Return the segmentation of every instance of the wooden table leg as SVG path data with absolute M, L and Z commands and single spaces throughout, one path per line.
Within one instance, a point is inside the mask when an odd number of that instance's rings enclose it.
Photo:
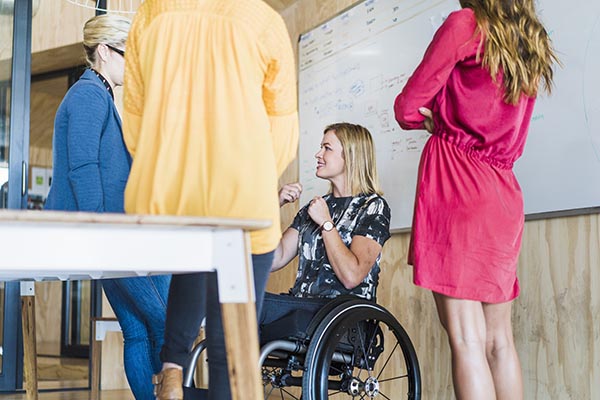
M 35 301 L 34 282 L 21 282 L 21 289 L 22 323 L 24 358 L 24 373 L 26 396 L 26 400 L 38 400 L 37 363 L 36 333 L 35 328 Z
M 227 355 L 229 376 L 232 396 L 232 400 L 260 400 L 264 398 L 261 380 L 261 375 L 258 363 L 259 357 L 259 346 L 256 309 L 254 301 L 254 281 L 252 263 L 250 256 L 250 239 L 249 234 L 245 232 L 244 237 L 245 266 L 246 278 L 246 291 L 249 295 L 246 299 L 246 303 L 237 302 L 221 303 L 223 325 Z
M 97 322 L 93 317 L 91 320 L 92 326 L 91 347 L 91 381 L 90 400 L 98 400 L 99 398 L 100 377 L 101 361 L 102 341 L 96 340 Z
M 223 326 L 224 330 L 231 390 L 233 400 L 258 400 L 263 398 L 260 373 L 258 364 L 259 354 L 255 303 L 222 303 Z

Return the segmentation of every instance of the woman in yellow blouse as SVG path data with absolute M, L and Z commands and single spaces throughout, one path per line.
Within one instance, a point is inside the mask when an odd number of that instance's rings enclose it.
M 124 136 L 126 144 L 133 157 L 133 164 L 125 195 L 125 210 L 130 213 L 209 216 L 272 220 L 271 227 L 251 233 L 257 307 L 261 304 L 274 250 L 281 238 L 277 186 L 278 177 L 296 155 L 298 134 L 295 63 L 288 33 L 282 18 L 261 0 L 201 0 L 195 1 L 145 0 L 134 19 L 127 46 L 124 104 Z M 163 370 L 156 378 L 158 399 L 179 399 L 183 398 L 181 366 L 187 364 L 190 350 L 206 310 L 210 376 L 209 398 L 225 400 L 230 396 L 217 290 L 214 284 L 206 284 L 208 273 L 173 277 L 168 302 L 165 341 L 161 355 Z

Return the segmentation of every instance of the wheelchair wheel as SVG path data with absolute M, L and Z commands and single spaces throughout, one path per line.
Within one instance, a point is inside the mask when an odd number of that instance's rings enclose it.
M 302 386 L 303 400 L 315 400 L 351 398 L 364 399 L 397 399 L 419 400 L 421 396 L 421 384 L 418 360 L 413 346 L 406 332 L 395 318 L 384 307 L 361 300 L 354 300 L 337 307 L 329 314 L 330 318 L 321 322 L 315 331 L 307 351 Z

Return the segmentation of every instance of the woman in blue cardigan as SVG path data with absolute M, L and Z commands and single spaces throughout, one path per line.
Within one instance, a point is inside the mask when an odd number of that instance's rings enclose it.
M 130 25 L 130 20 L 114 15 L 102 15 L 90 19 L 84 26 L 84 47 L 89 68 L 69 90 L 58 109 L 55 119 L 53 146 L 53 180 L 44 209 L 55 210 L 124 213 L 124 191 L 131 164 L 131 158 L 123 142 L 120 117 L 114 103 L 113 89 L 123 84 L 125 43 Z M 170 280 L 169 275 L 102 280 L 102 286 L 122 328 L 124 340 L 124 364 L 128 381 L 136 400 L 154 399 L 151 375 L 160 371 L 159 351 L 163 343 L 167 297 Z

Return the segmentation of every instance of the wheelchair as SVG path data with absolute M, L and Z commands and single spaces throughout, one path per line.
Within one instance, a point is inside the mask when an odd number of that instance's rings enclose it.
M 407 333 L 391 313 L 375 302 L 351 296 L 341 296 L 327 301 L 315 314 L 301 309 L 261 328 L 261 349 L 259 361 L 264 389 L 264 399 L 301 399 L 306 400 L 343 399 L 368 399 L 421 400 L 421 380 L 417 355 Z M 184 386 L 191 387 L 195 367 L 200 354 L 205 348 L 205 343 L 201 342 L 194 348 L 192 359 L 184 377 Z

